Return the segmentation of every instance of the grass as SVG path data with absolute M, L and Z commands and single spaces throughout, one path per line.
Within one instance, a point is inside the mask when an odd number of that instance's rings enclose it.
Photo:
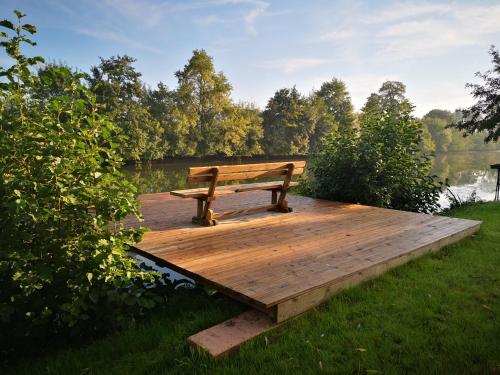
M 437 253 L 423 257 L 371 281 L 337 295 L 328 302 L 281 327 L 243 345 L 239 353 L 217 362 L 187 345 L 186 337 L 244 311 L 245 307 L 220 295 L 210 297 L 199 289 L 179 292 L 167 307 L 135 328 L 95 341 L 82 347 L 70 348 L 40 355 L 39 359 L 22 361 L 14 368 L 4 369 L 3 373 L 36 374 L 237 374 L 309 373 L 368 374 L 374 373 L 393 374 L 500 374 L 500 204 L 488 203 L 470 205 L 450 211 L 448 216 L 484 220 L 479 233 Z

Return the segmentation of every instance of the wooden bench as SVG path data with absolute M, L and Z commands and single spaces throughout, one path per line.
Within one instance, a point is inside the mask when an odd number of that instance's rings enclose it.
M 293 175 L 301 175 L 304 171 L 305 161 L 298 161 L 294 162 L 284 162 L 251 164 L 220 166 L 190 167 L 187 179 L 188 183 L 209 182 L 209 187 L 181 190 L 171 191 L 170 194 L 184 198 L 192 198 L 197 200 L 197 215 L 192 219 L 194 223 L 208 226 L 217 225 L 218 219 L 224 216 L 231 216 L 265 209 L 280 212 L 289 212 L 293 210 L 288 205 L 286 198 L 287 190 L 299 183 L 291 181 Z M 217 196 L 250 191 L 263 190 L 271 191 L 271 204 L 267 206 L 247 208 L 247 209 L 214 213 L 211 205 Z M 244 180 L 261 178 L 270 176 L 283 176 L 283 180 L 266 182 L 218 186 L 218 182 Z

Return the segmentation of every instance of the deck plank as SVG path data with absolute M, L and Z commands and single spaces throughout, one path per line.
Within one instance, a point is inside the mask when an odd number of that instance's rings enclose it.
M 194 207 L 185 200 L 164 193 L 141 195 L 142 208 L 145 220 L 144 225 L 153 228 L 136 247 L 143 255 L 158 260 L 187 275 L 218 288 L 229 295 L 264 310 L 269 309 L 322 288 L 334 289 L 335 283 L 350 285 L 348 279 L 356 280 L 369 269 L 397 263 L 400 258 L 410 259 L 411 255 L 427 247 L 433 249 L 441 247 L 464 233 L 469 234 L 479 229 L 480 222 L 320 200 L 298 196 L 289 196 L 290 206 L 294 207 L 294 212 L 285 214 L 267 212 L 224 220 L 214 227 L 199 227 L 191 224 Z M 268 193 L 262 191 L 227 195 L 215 201 L 217 210 L 238 209 L 269 203 Z M 130 219 L 127 225 L 138 225 Z

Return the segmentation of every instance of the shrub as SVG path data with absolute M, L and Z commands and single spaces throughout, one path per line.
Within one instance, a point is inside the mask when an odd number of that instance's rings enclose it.
M 316 197 L 418 212 L 431 212 L 439 209 L 438 200 L 443 183 L 437 181 L 435 176 L 430 176 L 431 158 L 423 152 L 420 146 L 422 139 L 421 124 L 411 115 L 413 108 L 406 100 L 401 103 L 394 103 L 386 108 L 377 108 L 364 113 L 361 122 L 361 129 L 346 130 L 342 133 L 332 134 L 325 140 L 319 152 L 312 157 L 311 168 L 313 175 L 311 183 L 312 194 Z
M 128 215 L 139 215 L 138 202 L 135 196 L 135 188 L 125 180 L 119 170 L 122 164 L 116 152 L 117 128 L 105 117 L 98 114 L 95 98 L 81 82 L 84 77 L 64 67 L 48 65 L 38 75 L 33 72 L 34 65 L 44 61 L 39 57 L 26 58 L 21 51 L 21 43 L 35 45 L 26 35 L 37 32 L 34 26 L 22 23 L 23 15 L 17 11 L 18 25 L 5 20 L 0 23 L 11 35 L 1 32 L 2 45 L 15 63 L 11 68 L 0 70 L 0 322 L 1 346 L 13 345 L 16 339 L 44 337 L 49 334 L 68 332 L 79 334 L 128 324 L 145 309 L 153 306 L 157 298 L 145 287 L 157 281 L 157 275 L 141 268 L 127 253 L 128 246 L 141 238 L 144 229 L 127 229 L 119 222 Z

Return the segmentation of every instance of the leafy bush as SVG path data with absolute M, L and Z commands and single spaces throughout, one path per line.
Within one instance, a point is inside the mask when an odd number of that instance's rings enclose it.
M 413 107 L 405 100 L 401 102 L 395 102 L 385 107 L 376 107 L 364 113 L 361 119 L 361 129 L 346 129 L 342 133 L 332 134 L 326 139 L 318 153 L 312 157 L 311 168 L 313 175 L 311 183 L 312 194 L 317 197 L 418 212 L 431 212 L 437 210 L 439 206 L 437 202 L 443 184 L 436 181 L 436 177 L 430 175 L 431 158 L 423 152 L 420 146 L 422 139 L 421 125 L 411 114 Z
M 135 189 L 120 173 L 121 161 L 116 152 L 117 127 L 98 112 L 95 98 L 81 82 L 84 77 L 64 67 L 48 65 L 37 75 L 33 71 L 33 66 L 44 61 L 39 57 L 26 58 L 21 52 L 21 43 L 36 45 L 26 35 L 37 32 L 34 26 L 22 23 L 23 15 L 17 11 L 18 25 L 5 20 L 0 23 L 11 35 L 1 32 L 2 45 L 15 64 L 11 67 L 0 71 L 0 343 L 4 347 L 23 337 L 31 339 L 61 332 L 79 334 L 128 324 L 146 308 L 152 307 L 158 299 L 146 288 L 157 281 L 157 274 L 142 269 L 127 253 L 128 246 L 141 238 L 144 229 L 127 229 L 119 222 L 128 215 L 140 216 Z

